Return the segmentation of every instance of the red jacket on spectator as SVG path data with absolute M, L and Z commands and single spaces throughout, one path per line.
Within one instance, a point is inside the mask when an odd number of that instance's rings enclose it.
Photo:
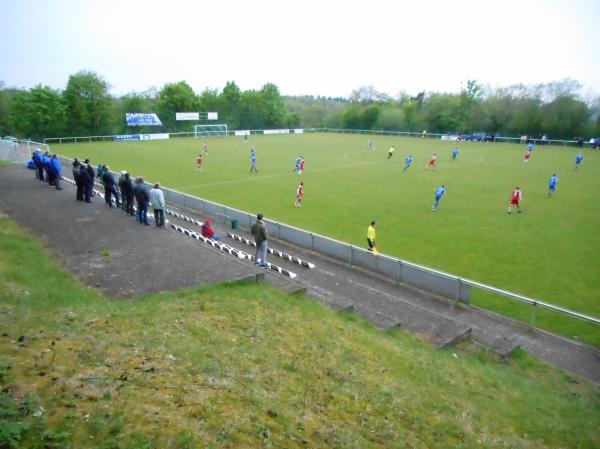
M 211 226 L 211 222 L 210 218 L 207 218 L 202 226 L 201 232 L 204 237 L 208 238 L 213 239 L 215 233 Z

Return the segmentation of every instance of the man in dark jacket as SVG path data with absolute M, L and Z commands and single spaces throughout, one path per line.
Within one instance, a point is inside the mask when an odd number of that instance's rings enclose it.
M 105 169 L 102 175 L 102 182 L 104 186 L 105 192 L 105 200 L 109 207 L 112 208 L 112 196 L 114 195 L 117 207 L 120 207 L 120 200 L 119 195 L 117 191 L 116 184 L 113 176 L 108 165 L 104 165 Z
M 134 214 L 134 188 L 133 183 L 130 177 L 129 173 L 125 172 L 123 182 L 120 186 L 123 204 L 124 204 L 126 213 L 133 216 Z
M 137 203 L 137 221 L 146 225 L 150 225 L 147 220 L 147 215 L 149 200 L 148 192 L 144 183 L 144 178 L 140 176 L 141 177 L 136 178 L 136 183 L 134 187 L 134 193 Z
M 81 175 L 81 168 L 82 168 L 81 164 L 77 158 L 74 159 L 72 172 L 73 176 L 77 189 L 76 194 L 76 198 L 79 202 L 84 200 L 84 189 L 85 187 L 82 180 Z
M 260 266 L 264 268 L 268 268 L 267 259 L 267 230 L 266 226 L 263 221 L 262 222 L 263 217 L 262 213 L 257 213 L 257 220 L 251 228 L 251 232 L 254 237 L 256 245 L 255 260 L 255 264 Z
M 123 189 L 125 180 L 125 176 L 126 172 L 124 169 L 121 173 L 117 183 L 119 192 L 120 192 L 121 198 L 121 209 L 126 212 L 126 208 L 125 195 Z
M 93 168 L 90 163 L 89 159 L 85 159 L 85 166 L 80 171 L 84 185 L 85 202 L 92 203 L 91 198 L 93 195 L 93 190 L 95 173 Z M 84 171 L 86 172 L 84 176 Z

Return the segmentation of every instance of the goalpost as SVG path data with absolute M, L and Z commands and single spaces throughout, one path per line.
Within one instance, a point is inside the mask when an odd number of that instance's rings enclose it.
M 204 124 L 202 125 L 194 125 L 194 137 L 199 138 L 197 137 L 216 136 L 228 136 L 228 128 L 227 124 Z
M 38 148 L 43 152 L 50 150 L 48 144 L 26 140 L 10 140 L 0 139 L 0 160 L 17 163 L 27 162 L 31 157 L 33 152 Z

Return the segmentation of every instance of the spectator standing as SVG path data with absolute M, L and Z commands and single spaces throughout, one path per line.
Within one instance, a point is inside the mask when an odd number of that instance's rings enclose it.
M 123 188 L 124 186 L 126 170 L 122 170 L 120 176 L 118 180 L 118 191 L 120 192 L 121 200 L 121 209 L 126 212 L 126 207 Z
M 61 164 L 59 159 L 58 159 L 56 154 L 54 154 L 50 160 L 51 170 L 53 174 L 53 179 L 54 185 L 57 190 L 62 190 L 61 183 L 61 177 L 62 169 Z
M 109 207 L 112 208 L 112 195 L 114 195 L 117 207 L 120 207 L 120 200 L 115 181 L 113 176 L 108 165 L 104 165 L 103 173 L 101 178 L 104 186 L 105 194 L 105 200 Z
M 254 237 L 256 245 L 255 260 L 255 264 L 260 266 L 264 268 L 268 268 L 267 259 L 267 243 L 268 237 L 267 230 L 266 226 L 263 221 L 263 214 L 258 212 L 256 221 L 251 228 L 251 232 Z
M 134 195 L 136 199 L 137 203 L 137 221 L 145 225 L 149 225 L 147 218 L 147 214 L 149 198 L 148 193 L 144 184 L 144 178 L 140 176 L 141 177 L 136 178 L 134 189 Z
M 91 199 L 93 184 L 93 175 L 90 174 L 90 168 L 93 174 L 93 169 L 89 163 L 86 164 L 79 167 L 79 177 L 81 185 L 83 189 L 83 197 L 87 203 L 92 203 Z M 79 185 L 78 187 L 78 194 L 79 192 Z
M 74 159 L 72 171 L 73 176 L 76 186 L 76 198 L 79 202 L 84 200 L 84 189 L 85 187 L 82 180 L 81 173 L 81 164 L 77 158 Z
M 46 173 L 46 177 L 45 181 L 50 185 L 54 185 L 53 175 L 52 170 L 51 163 L 51 159 L 47 151 L 42 157 L 42 162 Z
M 134 188 L 133 183 L 130 177 L 129 173 L 125 172 L 123 185 L 121 188 L 122 200 L 125 207 L 125 212 L 129 215 L 134 216 Z
M 86 165 L 85 164 L 85 168 L 89 176 L 89 180 L 86 180 L 85 189 L 85 190 L 90 192 L 84 193 L 87 195 L 91 198 L 94 194 L 93 188 L 94 186 L 94 179 L 96 176 L 94 169 L 91 164 L 89 159 L 85 159 L 84 162 Z M 92 201 L 87 201 L 90 202 Z
M 156 183 L 149 193 L 149 200 L 153 208 L 154 216 L 156 227 L 165 228 L 165 222 L 164 209 L 165 205 L 164 194 L 160 188 L 160 184 Z
M 38 180 L 44 181 L 44 168 L 42 160 L 42 154 L 39 148 L 37 148 L 34 153 L 32 158 L 35 164 L 36 168 L 36 176 Z

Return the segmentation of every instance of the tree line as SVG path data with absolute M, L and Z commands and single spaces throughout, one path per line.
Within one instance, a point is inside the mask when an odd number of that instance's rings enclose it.
M 144 92 L 133 92 L 119 97 L 110 95 L 110 84 L 95 72 L 81 71 L 70 76 L 65 89 L 61 91 L 40 84 L 30 89 L 15 89 L 0 84 L 0 134 L 40 140 L 47 137 L 104 135 L 134 133 L 191 131 L 194 122 L 175 120 L 175 112 L 215 111 L 219 113 L 219 123 L 227 123 L 230 129 L 261 129 L 294 127 L 311 128 L 342 128 L 372 130 L 454 133 L 464 134 L 482 132 L 492 135 L 520 136 L 525 135 L 537 137 L 545 134 L 551 139 L 564 139 L 600 137 L 600 96 L 585 102 L 578 93 L 583 86 L 570 79 L 533 86 L 518 85 L 492 89 L 470 79 L 458 93 L 422 92 L 412 96 L 402 92 L 395 97 L 379 92 L 370 86 L 359 87 L 347 98 L 303 96 L 282 96 L 277 85 L 269 82 L 259 89 L 242 91 L 234 81 L 228 81 L 223 89 L 206 89 L 198 95 L 186 81 L 167 83 L 160 89 L 153 88 Z M 127 112 L 156 113 L 163 123 L 162 127 L 127 127 L 124 116 Z

